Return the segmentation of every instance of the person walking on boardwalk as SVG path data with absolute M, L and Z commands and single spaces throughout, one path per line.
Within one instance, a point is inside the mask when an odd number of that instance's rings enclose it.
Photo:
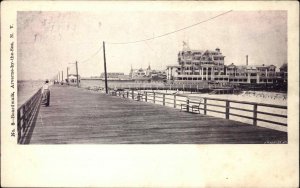
M 42 103 L 45 104 L 45 105 L 47 108 L 50 104 L 50 95 L 49 82 L 50 81 L 46 80 L 44 86 L 43 84 L 42 93 Z

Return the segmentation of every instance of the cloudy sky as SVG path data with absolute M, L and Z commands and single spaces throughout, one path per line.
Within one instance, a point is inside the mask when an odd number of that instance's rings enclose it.
M 135 68 L 145 68 L 150 64 L 152 69 L 165 69 L 166 65 L 172 65 L 177 64 L 177 52 L 182 49 L 182 41 L 187 41 L 191 49 L 208 50 L 213 50 L 218 46 L 225 57 L 225 64 L 234 63 L 240 65 L 245 63 L 245 56 L 249 55 L 249 64 L 273 64 L 278 67 L 287 60 L 287 15 L 285 11 L 234 11 L 217 18 L 191 28 L 170 35 L 145 42 L 123 45 L 109 44 L 116 42 L 134 41 L 153 37 L 191 25 L 210 18 L 223 12 L 210 12 L 164 11 L 160 12 L 156 11 L 133 12 L 111 11 L 108 12 L 18 12 L 17 18 L 18 32 L 18 79 L 42 79 L 54 77 L 58 72 L 63 70 L 65 76 L 67 67 L 70 67 L 70 72 L 75 74 L 75 64 L 69 64 L 78 61 L 80 76 L 97 76 L 103 72 L 103 59 L 102 42 L 106 40 L 106 55 L 108 72 L 123 72 L 128 75 L 131 66 Z

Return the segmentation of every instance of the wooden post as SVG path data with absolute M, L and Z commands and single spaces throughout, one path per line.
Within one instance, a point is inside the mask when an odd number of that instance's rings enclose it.
M 229 119 L 229 114 L 230 102 L 228 101 L 226 101 L 226 119 Z
M 253 125 L 256 126 L 257 126 L 257 104 L 254 104 L 253 109 L 254 107 L 253 112 Z
M 62 83 L 64 81 L 63 76 L 63 71 L 61 72 L 62 74 Z
M 147 102 L 147 92 L 145 92 L 145 102 Z
M 134 90 L 132 88 L 132 98 L 134 101 Z
M 79 82 L 78 75 L 79 77 L 78 72 L 78 62 L 76 60 L 76 73 L 77 77 L 76 75 L 77 81 L 77 87 L 79 87 Z
M 188 97 L 186 102 L 187 108 L 187 112 L 189 112 L 189 99 Z
M 106 64 L 106 60 L 105 47 L 105 43 L 103 40 L 103 51 L 104 63 L 104 67 L 105 81 L 105 89 L 107 95 L 108 93 L 107 78 L 107 73 Z
M 127 91 L 127 98 L 129 98 L 129 91 Z
M 154 91 L 153 96 L 153 101 L 155 104 L 155 97 L 156 99 L 155 93 Z
M 69 67 L 67 67 L 67 83 L 69 83 L 68 76 L 69 78 L 69 74 L 68 70 L 69 72 Z
M 176 102 L 176 95 L 174 95 L 174 100 L 173 105 L 174 103 L 174 108 L 176 108 L 177 107 Z
M 165 94 L 163 94 L 163 106 L 165 106 Z
M 207 100 L 208 99 L 204 98 L 204 115 L 208 114 L 207 113 Z

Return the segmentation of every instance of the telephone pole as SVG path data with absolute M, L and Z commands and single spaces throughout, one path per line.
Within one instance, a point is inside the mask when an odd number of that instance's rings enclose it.
M 68 66 L 67 69 L 67 79 L 68 81 L 69 73 L 68 72 L 69 68 Z
M 78 74 L 78 64 L 76 60 L 76 73 L 77 83 L 77 87 L 79 87 L 79 83 Z
M 105 89 L 107 95 L 108 93 L 107 78 L 106 61 L 105 46 L 105 42 L 103 40 L 103 47 L 104 61 L 104 67 L 105 81 Z

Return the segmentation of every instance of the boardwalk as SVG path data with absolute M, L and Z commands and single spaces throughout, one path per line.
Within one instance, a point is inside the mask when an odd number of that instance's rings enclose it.
M 209 144 L 238 143 L 264 143 L 268 141 L 287 141 L 287 133 L 249 125 L 234 121 L 191 113 L 181 112 L 177 109 L 162 106 L 144 102 L 140 102 L 114 96 L 109 96 L 80 88 L 61 86 L 53 86 L 51 89 L 51 100 L 50 107 L 41 106 L 33 131 L 26 139 L 28 144 Z

